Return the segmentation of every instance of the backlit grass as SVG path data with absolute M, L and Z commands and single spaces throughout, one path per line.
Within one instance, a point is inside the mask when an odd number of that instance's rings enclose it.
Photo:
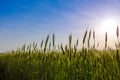
M 52 42 L 49 43 L 50 36 L 48 35 L 46 39 L 41 41 L 40 48 L 38 48 L 38 44 L 34 42 L 31 44 L 27 46 L 25 45 L 24 44 L 22 48 L 19 48 L 15 51 L 8 52 L 3 54 L 0 54 L 0 80 L 120 80 L 120 52 L 119 33 L 119 29 L 117 26 L 116 34 L 118 41 L 116 44 L 116 50 L 110 49 L 107 46 L 107 40 L 108 42 L 107 35 L 107 31 L 105 34 L 105 47 L 103 50 L 99 50 L 95 49 L 100 45 L 97 44 L 96 46 L 95 41 L 95 31 L 89 31 L 89 34 L 87 30 L 86 29 L 83 39 L 83 48 L 78 50 L 79 40 L 78 38 L 73 46 L 72 43 L 72 35 L 69 36 L 69 44 L 63 46 L 63 44 L 56 45 L 55 42 L 55 36 L 53 33 L 52 38 Z M 93 39 L 94 42 L 94 44 L 92 45 L 90 45 L 90 39 Z M 88 45 L 86 49 L 84 45 L 86 43 L 88 43 Z M 93 38 L 91 36 L 93 33 Z

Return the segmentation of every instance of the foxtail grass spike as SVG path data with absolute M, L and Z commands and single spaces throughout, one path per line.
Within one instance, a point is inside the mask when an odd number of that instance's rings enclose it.
M 107 47 L 107 31 L 105 34 L 105 50 Z
M 55 45 L 55 34 L 53 34 L 53 48 Z
M 95 41 L 95 31 L 93 31 L 93 38 Z
M 86 37 L 87 35 L 87 30 L 86 30 L 84 36 L 83 41 L 83 45 L 84 47 Z
M 117 25 L 117 28 L 116 33 L 118 39 L 119 36 L 119 27 Z
M 90 29 L 88 40 L 88 50 L 90 47 L 90 41 L 91 35 L 91 31 Z
M 45 42 L 44 52 L 46 52 L 48 40 L 49 40 L 49 35 L 48 35 Z
M 89 41 L 91 37 L 91 31 L 90 29 L 89 36 Z
M 118 43 L 118 47 L 120 48 L 119 36 L 119 27 L 117 25 L 117 28 L 116 32 Z
M 93 39 L 94 41 L 93 48 L 95 48 L 95 31 L 93 31 Z
M 69 35 L 69 48 L 71 49 L 72 37 L 72 35 Z

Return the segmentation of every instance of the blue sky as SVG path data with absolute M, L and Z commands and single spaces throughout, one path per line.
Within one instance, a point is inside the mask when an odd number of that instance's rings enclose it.
M 0 51 L 5 51 L 9 50 L 14 49 L 17 47 L 19 47 L 25 43 L 27 44 L 32 42 L 35 41 L 39 43 L 40 41 L 46 37 L 46 35 L 55 33 L 57 38 L 57 41 L 65 43 L 67 40 L 69 34 L 73 34 L 75 40 L 77 36 L 81 40 L 82 40 L 83 34 L 86 29 L 97 29 L 98 27 L 99 22 L 102 18 L 109 17 L 116 17 L 118 20 L 119 22 L 120 12 L 120 0 L 0 0 Z

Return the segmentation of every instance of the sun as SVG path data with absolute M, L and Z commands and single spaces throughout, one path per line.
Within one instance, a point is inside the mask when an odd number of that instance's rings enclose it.
M 101 29 L 101 30 L 103 33 L 106 32 L 109 34 L 107 35 L 114 35 L 112 34 L 116 32 L 117 24 L 118 26 L 117 21 L 115 18 L 105 18 L 107 19 L 103 19 L 101 22 L 101 27 L 100 25 Z

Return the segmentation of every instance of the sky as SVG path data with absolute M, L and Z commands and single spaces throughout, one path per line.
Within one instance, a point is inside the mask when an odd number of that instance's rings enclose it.
M 104 39 L 104 34 L 101 33 L 100 28 L 101 21 L 105 18 L 112 18 L 114 17 L 118 22 L 119 24 L 120 14 L 120 0 L 0 0 L 0 52 L 8 51 L 20 47 L 24 44 L 28 44 L 33 42 L 34 41 L 40 43 L 42 39 L 45 39 L 48 34 L 51 35 L 54 33 L 55 33 L 56 37 L 56 41 L 60 43 L 63 42 L 63 43 L 67 43 L 69 34 L 72 34 L 74 39 L 72 40 L 75 41 L 78 37 L 80 40 L 80 44 L 81 46 L 83 36 L 86 29 L 90 30 L 95 30 L 96 32 L 96 36 L 98 40 L 96 40 L 97 44 L 98 42 L 102 44 L 104 43 L 103 37 Z M 112 44 L 112 39 L 115 39 L 112 37 L 110 37 L 110 46 L 114 45 Z

